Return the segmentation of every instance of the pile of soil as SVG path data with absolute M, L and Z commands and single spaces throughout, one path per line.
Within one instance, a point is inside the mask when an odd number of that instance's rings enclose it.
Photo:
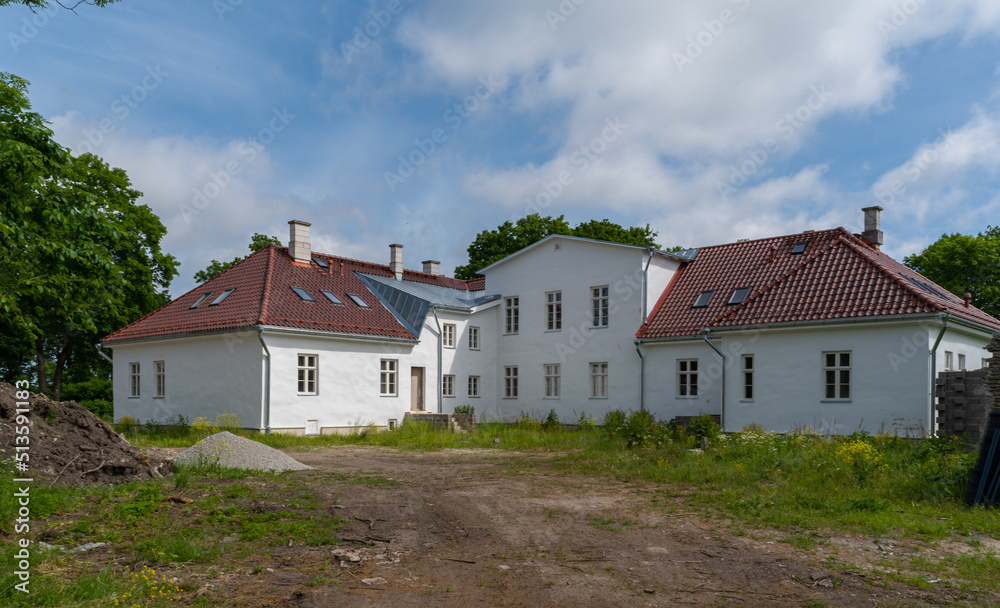
M 44 484 L 75 485 L 110 482 L 114 483 L 162 477 L 170 472 L 170 461 L 152 458 L 120 437 L 111 426 L 73 401 L 55 402 L 44 395 L 29 393 L 29 408 L 30 434 L 28 470 L 16 473 L 21 477 L 29 477 Z M 6 383 L 0 383 L 0 459 L 10 460 L 14 459 L 16 430 L 18 426 L 16 407 L 15 387 Z

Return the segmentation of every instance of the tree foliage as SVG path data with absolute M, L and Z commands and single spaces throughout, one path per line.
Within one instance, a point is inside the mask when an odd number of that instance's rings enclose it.
M 59 0 L 55 0 L 55 3 L 64 9 L 73 11 L 82 4 L 86 4 L 102 7 L 118 2 L 121 0 L 74 0 L 66 2 Z M 0 6 L 19 5 L 25 6 L 32 10 L 48 8 L 51 4 L 48 0 L 0 0 Z
M 203 283 L 208 281 L 242 261 L 246 257 L 236 257 L 232 262 L 221 262 L 217 260 L 212 260 L 208 267 L 195 273 L 194 280 L 199 283 Z M 281 246 L 282 242 L 276 237 L 270 236 L 258 233 L 256 233 L 252 236 L 249 248 L 252 254 L 272 244 Z
M 653 241 L 657 235 L 649 226 L 625 228 L 606 219 L 600 221 L 594 220 L 581 223 L 574 228 L 561 215 L 557 217 L 545 216 L 536 213 L 520 218 L 516 222 L 506 221 L 496 229 L 480 232 L 468 248 L 469 263 L 455 268 L 455 277 L 467 280 L 480 276 L 476 273 L 483 268 L 552 234 L 557 234 L 643 246 L 659 249 L 661 247 Z
M 994 317 L 1000 318 L 1000 227 L 989 226 L 986 231 L 974 236 L 959 234 L 944 235 L 921 252 L 904 258 L 905 264 L 961 298 L 965 292 L 971 294 L 971 303 Z
M 136 204 L 142 194 L 133 188 L 124 170 L 112 168 L 93 154 L 74 155 L 55 142 L 43 118 L 32 111 L 27 96 L 27 82 L 10 74 L 0 73 L 0 310 L 9 329 L 16 337 L 2 343 L 17 350 L 0 355 L 5 375 L 22 368 L 25 357 L 34 361 L 38 390 L 46 391 L 49 364 L 54 362 L 54 393 L 57 398 L 63 369 L 79 349 L 85 349 L 82 358 L 94 358 L 93 346 L 99 338 L 168 302 L 166 290 L 177 271 L 177 259 L 161 251 L 159 244 L 166 231 L 158 217 L 145 205 Z M 22 351 L 26 342 L 34 346 L 29 354 Z

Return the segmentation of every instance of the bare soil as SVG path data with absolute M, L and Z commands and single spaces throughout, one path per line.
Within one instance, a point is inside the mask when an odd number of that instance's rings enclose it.
M 73 401 L 56 402 L 43 395 L 29 393 L 27 418 L 29 422 L 29 432 L 20 436 L 27 437 L 27 450 L 29 457 L 27 474 L 42 484 L 78 485 L 143 480 L 161 477 L 171 469 L 169 463 L 149 456 L 120 437 L 112 427 L 84 408 Z M 16 389 L 12 384 L 0 383 L 0 458 L 9 459 L 15 452 L 18 427 L 26 426 L 17 422 Z
M 916 586 L 900 581 L 907 573 L 884 566 L 896 555 L 940 557 L 947 547 L 856 537 L 828 537 L 816 545 L 804 548 L 779 531 L 740 531 L 728 521 L 688 511 L 674 489 L 656 484 L 628 484 L 559 472 L 552 454 L 475 450 L 451 450 L 427 453 L 365 447 L 341 447 L 289 453 L 317 470 L 293 474 L 299 489 L 268 497 L 277 505 L 307 488 L 324 502 L 320 509 L 351 521 L 335 534 L 344 541 L 338 546 L 312 547 L 296 544 L 272 548 L 270 555 L 211 565 L 174 568 L 169 574 L 200 588 L 186 599 L 211 605 L 291 607 L 362 606 L 424 607 L 439 606 L 595 606 L 789 607 L 984 606 L 1000 603 L 1000 594 L 975 595 L 960 590 L 960 581 L 937 581 Z

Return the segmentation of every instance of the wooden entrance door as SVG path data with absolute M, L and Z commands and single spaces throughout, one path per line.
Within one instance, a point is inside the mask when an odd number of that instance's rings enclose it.
M 424 367 L 411 367 L 411 411 L 425 411 L 425 394 Z

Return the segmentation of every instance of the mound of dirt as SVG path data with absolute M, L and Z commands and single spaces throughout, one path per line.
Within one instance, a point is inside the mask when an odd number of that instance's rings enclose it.
M 107 482 L 114 483 L 163 477 L 172 468 L 168 461 L 153 459 L 120 437 L 112 427 L 73 401 L 56 402 L 43 395 L 29 393 L 29 412 L 27 416 L 30 425 L 28 449 L 29 458 L 27 471 L 18 471 L 18 475 L 46 484 L 54 482 L 60 485 L 78 485 Z M 15 399 L 16 387 L 6 383 L 0 383 L 0 459 L 13 460 L 15 453 L 15 437 L 19 426 L 16 402 L 25 400 Z

